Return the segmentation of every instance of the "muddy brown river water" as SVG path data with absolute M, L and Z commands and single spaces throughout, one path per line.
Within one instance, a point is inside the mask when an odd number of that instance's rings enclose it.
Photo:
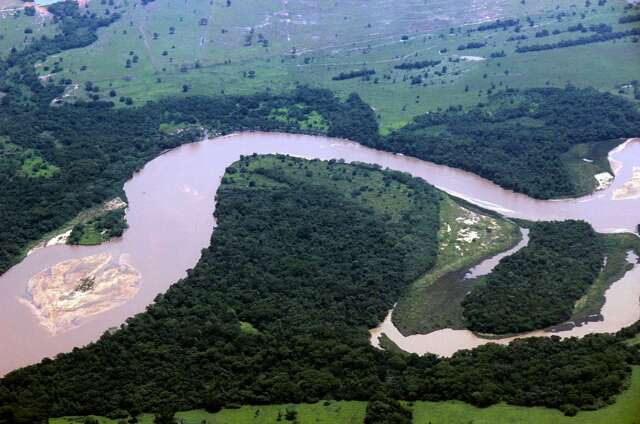
M 215 223 L 212 213 L 215 207 L 214 197 L 225 168 L 243 155 L 277 153 L 307 158 L 332 159 L 373 163 L 419 177 L 449 193 L 508 216 L 534 220 L 581 219 L 589 222 L 600 232 L 633 231 L 640 222 L 640 194 L 632 183 L 635 167 L 640 167 L 640 139 L 631 140 L 610 154 L 617 177 L 608 189 L 580 199 L 541 201 L 503 189 L 490 182 L 470 173 L 404 156 L 379 151 L 345 140 L 297 135 L 261 133 L 242 133 L 181 146 L 153 160 L 124 185 L 129 203 L 126 217 L 130 226 L 122 238 L 99 246 L 85 247 L 58 245 L 37 250 L 0 277 L 0 375 L 18 367 L 32 363 L 96 340 L 103 332 L 124 322 L 126 318 L 143 311 L 159 293 L 165 292 L 170 285 L 186 275 L 186 271 L 197 263 L 202 249 L 208 246 Z M 79 318 L 76 309 L 73 319 L 57 330 L 43 324 L 31 307 L 24 303 L 29 280 L 65 261 L 98 255 L 108 252 L 114 259 L 126 256 L 128 269 L 142 276 L 130 299 L 124 302 L 114 302 L 113 307 Z M 590 332 L 591 325 L 609 325 L 604 330 L 613 331 L 640 318 L 640 267 L 636 268 L 627 275 L 621 297 L 631 297 L 630 307 L 616 307 L 613 297 L 608 294 L 606 307 L 613 309 L 603 323 L 591 323 L 579 328 L 581 332 Z M 443 329 L 443 334 L 432 336 L 427 345 L 422 344 L 414 351 L 448 354 L 459 349 L 473 347 L 477 341 L 468 335 L 454 337 Z M 615 323 L 606 320 L 609 315 L 616 317 Z

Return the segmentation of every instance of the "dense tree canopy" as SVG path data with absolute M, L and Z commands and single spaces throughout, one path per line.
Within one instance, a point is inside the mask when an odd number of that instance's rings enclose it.
M 373 111 L 356 94 L 342 102 L 329 91 L 301 88 L 285 95 L 258 94 L 251 96 L 194 97 L 183 99 L 168 99 L 135 108 L 114 109 L 111 102 L 78 103 L 71 105 L 51 106 L 70 81 L 41 83 L 36 74 L 34 64 L 48 55 L 64 50 L 84 46 L 95 41 L 97 28 L 108 25 L 120 17 L 116 14 L 100 17 L 80 9 L 76 1 L 65 1 L 48 6 L 59 29 L 55 37 L 42 37 L 24 49 L 14 51 L 4 60 L 0 60 L 0 91 L 4 93 L 0 110 L 0 217 L 0 273 L 4 272 L 25 253 L 27 245 L 61 226 L 82 210 L 119 195 L 123 197 L 122 184 L 138 169 L 162 151 L 203 136 L 203 128 L 212 133 L 226 133 L 242 130 L 254 130 L 323 133 L 338 137 L 347 137 L 357 141 L 377 136 L 378 128 Z M 317 129 L 304 124 L 310 113 L 318 113 L 326 125 Z M 273 112 L 283 108 L 295 109 L 296 116 L 282 121 Z M 182 131 L 163 131 L 162 124 Z
M 369 140 L 376 147 L 467 170 L 493 181 L 504 187 L 539 198 L 573 196 L 577 194 L 576 182 L 562 158 L 562 153 L 567 152 L 574 144 L 599 142 L 617 138 L 637 136 L 640 132 L 640 113 L 633 104 L 619 97 L 589 89 L 563 88 L 530 89 L 521 91 L 511 90 L 492 96 L 489 103 L 469 110 L 454 108 L 441 112 L 430 113 L 415 118 L 413 122 L 386 137 Z
M 0 243 L 0 274 L 19 258 L 26 244 L 59 227 L 82 210 L 119 195 L 123 197 L 122 187 L 125 181 L 148 161 L 163 151 L 202 136 L 205 127 L 211 132 L 226 133 L 242 130 L 258 130 L 314 133 L 321 131 L 302 126 L 302 121 L 310 112 L 319 112 L 327 123 L 329 135 L 362 139 L 377 134 L 377 125 L 371 109 L 355 94 L 342 103 L 328 91 L 301 88 L 288 95 L 259 94 L 251 96 L 192 97 L 166 100 L 131 109 L 114 109 L 105 103 L 78 104 L 55 107 L 43 106 L 40 113 L 19 112 L 1 114 L 0 151 L 13 149 L 20 154 L 0 155 Z M 19 172 L 31 155 L 35 155 L 57 172 L 37 178 Z M 285 121 L 275 119 L 272 112 L 277 109 L 294 105 L 299 107 L 300 120 L 293 119 Z M 161 129 L 161 124 L 186 127 L 183 131 L 166 132 Z
M 502 260 L 496 267 L 463 301 L 464 313 L 470 329 L 480 332 L 501 334 L 516 333 L 543 328 L 568 320 L 578 299 L 583 296 L 588 288 L 595 280 L 602 266 L 604 257 L 603 246 L 599 237 L 588 224 L 578 221 L 536 223 L 532 227 L 529 245 L 518 252 Z
M 460 399 L 478 405 L 488 405 L 502 400 L 523 405 L 542 405 L 569 410 L 574 407 L 599 407 L 621 390 L 630 370 L 628 364 L 638 362 L 638 350 L 624 344 L 621 337 L 597 335 L 579 339 L 544 338 L 520 340 L 508 346 L 487 345 L 472 351 L 460 351 L 450 359 L 383 352 L 370 346 L 367 329 L 381 320 L 404 288 L 435 261 L 439 195 L 432 187 L 400 173 L 380 172 L 376 168 L 276 157 L 249 157 L 229 168 L 218 195 L 217 228 L 198 265 L 143 313 L 127 320 L 120 330 L 105 334 L 98 342 L 36 365 L 12 372 L 0 381 L 0 414 L 6 422 L 33 422 L 43 416 L 93 413 L 117 415 L 122 411 L 152 411 L 204 407 L 212 409 L 244 403 L 257 404 L 316 401 L 323 398 L 366 400 L 385 392 L 390 399 L 429 400 Z M 402 413 L 394 405 L 371 403 L 371 414 Z

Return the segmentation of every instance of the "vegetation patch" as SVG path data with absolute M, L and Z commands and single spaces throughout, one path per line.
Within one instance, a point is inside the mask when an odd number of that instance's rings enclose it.
M 397 328 L 405 335 L 416 334 L 423 334 L 443 328 L 453 328 L 460 329 L 465 327 L 461 303 L 465 296 L 476 281 L 463 279 L 468 268 L 486 258 L 507 250 L 518 242 L 520 235 L 517 225 L 495 215 L 490 216 L 468 205 L 462 206 L 447 195 L 440 209 L 440 220 L 438 258 L 435 267 L 416 280 L 401 297 L 394 310 L 393 321 Z
M 437 113 L 431 113 L 415 118 L 413 122 L 378 141 L 377 147 L 464 169 L 489 179 L 504 187 L 539 198 L 575 196 L 584 193 L 585 187 L 594 187 L 594 177 L 577 171 L 576 167 L 568 167 L 562 156 L 577 144 L 602 142 L 616 138 L 632 137 L 640 133 L 640 113 L 632 103 L 620 98 L 593 90 L 568 87 L 564 89 L 534 89 L 523 91 L 510 91 L 491 97 L 489 103 L 467 111 L 457 108 Z M 603 156 L 600 149 L 596 149 L 597 160 Z
M 627 252 L 634 251 L 640 255 L 640 238 L 631 234 L 609 234 L 605 235 L 601 235 L 606 262 L 593 284 L 589 287 L 586 293 L 576 302 L 570 319 L 575 322 L 584 320 L 591 316 L 599 314 L 605 302 L 605 293 L 612 283 L 620 279 L 633 266 L 627 262 Z
M 56 175 L 59 171 L 58 167 L 48 164 L 43 158 L 36 155 L 32 152 L 27 152 L 25 157 L 24 157 L 20 168 L 18 172 L 19 175 L 28 178 L 50 178 Z
M 386 394 L 378 394 L 371 399 L 367 405 L 366 411 L 366 415 L 364 420 L 364 424 L 412 424 L 412 411 L 397 400 L 389 398 Z
M 329 125 L 323 116 L 315 110 L 310 109 L 304 105 L 297 104 L 290 107 L 283 107 L 275 109 L 270 113 L 270 117 L 273 119 L 284 123 L 296 125 L 303 130 L 311 132 L 315 132 L 324 134 L 329 131 Z
M 495 405 L 485 408 L 480 408 L 457 401 L 441 402 L 414 402 L 412 409 L 413 411 L 415 424 L 464 424 L 475 423 L 508 424 L 536 424 L 543 423 L 566 424 L 607 424 L 611 423 L 628 424 L 636 424 L 640 413 L 640 404 L 637 400 L 640 396 L 640 367 L 634 365 L 632 376 L 625 391 L 616 397 L 616 402 L 595 411 L 579 411 L 575 417 L 564 416 L 560 411 L 537 407 L 527 407 L 502 404 Z
M 84 223 L 80 223 L 74 226 L 67 240 L 67 244 L 78 245 L 97 245 L 116 237 L 121 237 L 124 231 L 128 226 L 125 219 L 125 208 L 118 209 L 109 211 Z
M 284 94 L 300 85 L 331 89 L 344 98 L 354 91 L 375 108 L 383 128 L 388 129 L 426 112 L 456 106 L 473 107 L 497 91 L 508 88 L 563 87 L 568 83 L 616 93 L 620 84 L 637 79 L 637 35 L 527 54 L 516 54 L 516 49 L 542 40 L 549 44 L 586 37 L 580 30 L 571 32 L 567 28 L 581 26 L 587 30 L 601 24 L 618 33 L 632 30 L 627 19 L 638 14 L 637 8 L 629 8 L 625 1 L 583 2 L 544 0 L 524 2 L 508 1 L 500 8 L 469 8 L 460 3 L 442 2 L 426 4 L 420 0 L 410 0 L 395 4 L 376 0 L 364 11 L 356 0 L 327 4 L 319 8 L 307 2 L 297 0 L 288 2 L 288 10 L 300 19 L 289 22 L 279 13 L 282 4 L 277 0 L 198 3 L 187 10 L 176 2 L 157 0 L 145 8 L 120 0 L 108 3 L 90 2 L 86 10 L 98 17 L 106 16 L 106 10 L 125 17 L 111 24 L 109 30 L 99 32 L 95 44 L 43 58 L 38 63 L 38 75 L 44 77 L 54 71 L 52 79 L 70 81 L 64 101 L 88 100 L 96 97 L 127 107 L 126 98 L 135 106 L 172 96 L 226 94 L 243 95 L 270 90 Z M 52 22 L 40 28 L 37 19 L 6 21 L 4 52 L 14 46 L 23 49 L 23 38 L 37 41 L 42 30 L 54 32 L 58 25 Z M 456 48 L 470 43 L 487 43 L 471 52 L 486 61 L 458 60 Z M 441 59 L 446 70 L 432 68 L 396 69 L 399 64 L 424 62 Z M 332 77 L 363 69 L 376 71 L 374 75 L 334 81 Z M 102 88 L 98 93 L 75 88 L 84 86 L 91 81 Z M 33 28 L 34 34 L 21 33 L 27 26 Z M 543 30 L 550 34 L 544 38 L 535 38 Z M 491 57 L 492 52 L 504 52 L 504 56 Z M 118 93 L 114 98 L 108 94 L 112 89 Z
M 545 422 L 557 424 L 573 424 L 577 421 L 586 424 L 635 424 L 640 413 L 640 406 L 637 401 L 640 396 L 640 366 L 633 366 L 627 389 L 617 396 L 614 403 L 594 411 L 579 411 L 575 417 L 565 417 L 561 411 L 539 407 L 514 406 L 502 403 L 484 408 L 480 408 L 460 401 L 447 401 L 433 402 L 415 401 L 406 406 L 413 412 L 413 424 L 467 424 L 471 421 L 480 423 L 503 424 L 537 424 Z M 226 409 L 213 415 L 203 410 L 196 410 L 176 413 L 176 418 L 187 424 L 234 424 L 238 423 L 271 424 L 288 409 L 298 411 L 297 420 L 300 424 L 331 424 L 335 423 L 360 424 L 364 422 L 366 402 L 325 401 L 314 404 L 287 405 L 244 406 L 238 409 Z M 85 417 L 50 418 L 49 424 L 84 424 Z M 148 413 L 137 416 L 139 424 L 152 424 L 154 417 Z M 117 424 L 118 420 L 112 420 L 105 417 L 91 417 L 98 420 L 98 424 Z
M 367 403 L 359 401 L 332 401 L 328 400 L 310 404 L 284 404 L 251 406 L 247 405 L 231 409 L 224 409 L 216 413 L 210 413 L 202 409 L 179 412 L 175 413 L 175 418 L 178 423 L 189 424 L 272 424 L 277 422 L 307 424 L 363 424 Z M 48 424 L 85 424 L 85 417 L 64 417 L 50 419 Z M 154 414 L 141 414 L 136 417 L 139 424 L 154 424 Z M 98 424 L 118 424 L 119 419 L 110 419 L 105 417 L 91 416 L 90 418 L 98 420 Z
M 604 173 L 613 174 L 608 158 L 608 153 L 624 141 L 622 139 L 584 144 L 576 144 L 561 156 L 570 174 L 578 195 L 586 195 L 593 192 L 598 188 L 598 182 L 595 176 Z
M 481 333 L 502 334 L 518 333 L 543 328 L 566 321 L 571 317 L 576 301 L 585 295 L 598 276 L 603 265 L 604 251 L 601 239 L 589 224 L 579 221 L 533 223 L 529 245 L 518 252 L 502 260 L 463 301 L 464 315 L 470 329 Z

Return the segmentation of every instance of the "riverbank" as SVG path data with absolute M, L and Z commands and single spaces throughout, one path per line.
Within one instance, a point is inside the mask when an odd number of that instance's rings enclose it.
M 30 255 L 40 249 L 57 245 L 67 244 L 74 227 L 81 224 L 86 224 L 99 217 L 104 215 L 109 212 L 127 208 L 127 204 L 119 196 L 100 205 L 81 212 L 73 219 L 66 223 L 60 228 L 48 233 L 39 240 L 28 247 L 23 258 Z M 99 244 L 109 239 L 91 235 L 91 240 L 96 242 L 79 243 L 79 244 L 90 245 Z
M 411 286 L 399 300 L 394 310 L 394 324 L 405 335 L 429 332 L 444 328 L 464 328 L 464 324 L 460 302 L 476 281 L 464 278 L 470 267 L 513 247 L 521 240 L 522 236 L 514 223 L 497 216 L 488 215 L 472 205 L 463 206 L 447 195 L 441 204 L 438 259 L 435 267 L 417 280 Z
M 600 311 L 601 319 L 566 324 L 558 327 L 557 331 L 538 330 L 506 337 L 502 336 L 481 335 L 468 330 L 447 328 L 424 334 L 403 335 L 395 326 L 393 320 L 393 308 L 388 314 L 383 322 L 377 327 L 370 330 L 370 340 L 372 345 L 379 348 L 385 348 L 381 343 L 381 337 L 386 334 L 385 344 L 395 350 L 394 346 L 406 352 L 420 354 L 431 353 L 448 357 L 463 349 L 470 349 L 490 343 L 508 344 L 517 339 L 536 337 L 558 336 L 562 338 L 569 337 L 580 337 L 588 334 L 601 333 L 613 333 L 640 320 L 640 306 L 638 300 L 640 296 L 640 265 L 637 255 L 630 252 L 626 256 L 625 272 L 604 291 L 604 302 Z M 583 311 L 597 306 L 600 299 L 599 295 L 604 288 L 601 282 L 589 295 Z M 612 272 L 610 268 L 605 267 L 601 273 L 603 276 L 601 281 L 608 281 L 620 272 Z
M 167 152 L 148 163 L 125 184 L 124 188 L 128 201 L 127 220 L 130 226 L 122 237 L 98 246 L 80 246 L 57 245 L 35 251 L 27 258 L 0 276 L 0 310 L 4 311 L 3 320 L 4 326 L 0 326 L 0 339 L 12 346 L 12 350 L 1 357 L 0 372 L 31 363 L 95 340 L 105 331 L 120 324 L 145 308 L 197 263 L 203 249 L 209 245 L 211 232 L 216 224 L 212 213 L 215 209 L 214 201 L 221 178 L 227 167 L 242 155 L 280 153 L 301 157 L 369 163 L 408 173 L 422 179 L 455 197 L 512 218 L 542 221 L 572 219 L 581 219 L 591 223 L 599 232 L 636 231 L 640 200 L 611 201 L 612 192 L 629 177 L 627 172 L 633 166 L 640 166 L 640 143 L 630 141 L 622 148 L 612 153 L 612 159 L 621 162 L 614 184 L 605 191 L 579 199 L 541 201 L 503 189 L 488 181 L 470 173 L 404 156 L 375 150 L 354 142 L 332 138 L 273 133 L 239 133 L 224 137 L 188 144 Z M 142 276 L 139 293 L 131 300 L 118 307 L 95 316 L 76 329 L 50 337 L 28 309 L 17 301 L 32 276 L 65 260 L 95 255 L 102 252 L 130 254 L 132 263 Z

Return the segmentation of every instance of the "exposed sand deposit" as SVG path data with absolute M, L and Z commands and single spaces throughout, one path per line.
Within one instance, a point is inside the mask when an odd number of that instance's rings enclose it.
M 608 189 L 579 199 L 537 200 L 502 188 L 471 173 L 419 160 L 415 158 L 374 150 L 353 142 L 331 138 L 272 133 L 242 133 L 184 145 L 168 152 L 149 162 L 126 183 L 124 188 L 128 201 L 126 217 L 129 227 L 122 237 L 105 244 L 94 246 L 57 245 L 38 250 L 0 276 L 0 374 L 94 341 L 110 328 L 119 326 L 128 318 L 142 311 L 199 261 L 202 249 L 209 246 L 215 224 L 215 196 L 225 169 L 243 155 L 275 153 L 326 160 L 342 159 L 348 162 L 373 163 L 419 177 L 454 196 L 499 212 L 508 217 L 541 221 L 571 219 L 581 219 L 591 223 L 598 232 L 637 231 L 640 198 L 612 202 L 612 193 L 631 178 L 633 166 L 640 167 L 640 139 L 632 139 L 612 151 L 609 155 L 616 179 Z M 108 251 L 117 260 L 122 252 L 131 255 L 131 262 L 141 276 L 138 292 L 134 297 L 118 306 L 82 321 L 76 328 L 53 335 L 35 319 L 31 309 L 17 299 L 24 297 L 28 283 L 35 275 L 64 261 L 100 254 Z M 630 285 L 621 285 L 621 299 L 630 301 L 628 310 L 617 306 L 615 315 L 626 322 L 637 320 L 640 312 L 639 296 L 633 292 L 640 281 L 640 266 L 627 274 Z M 467 243 L 457 241 L 459 226 L 470 227 L 454 219 L 449 224 L 451 228 L 449 246 L 453 258 L 462 255 L 453 245 L 476 247 L 483 239 Z M 452 334 L 445 330 L 433 343 L 455 349 L 456 345 L 447 341 Z M 581 327 L 586 332 L 593 332 L 594 327 L 606 324 L 590 323 Z M 605 321 L 609 331 L 615 330 L 614 325 Z M 481 237 L 484 232 L 472 227 Z
M 603 172 L 605 173 L 601 173 L 594 175 L 594 177 L 597 181 L 597 185 L 596 190 L 601 191 L 599 190 L 604 190 L 608 188 L 614 180 L 614 176 L 612 175 L 608 172 Z
M 31 249 L 27 252 L 27 256 L 32 254 L 35 251 L 43 248 L 57 245 L 66 243 L 68 238 L 71 233 L 71 229 L 65 232 L 55 236 L 50 239 L 43 241 L 37 244 Z
M 633 171 L 631 179 L 623 184 L 621 187 L 615 190 L 612 196 L 613 200 L 619 200 L 640 198 L 640 167 L 636 166 L 633 167 Z
M 115 261 L 109 252 L 61 262 L 34 275 L 29 281 L 24 295 L 21 301 L 29 305 L 41 324 L 54 334 L 80 326 L 81 320 L 113 308 L 132 298 L 138 292 L 141 276 L 135 268 L 128 263 L 126 255 L 120 255 L 119 260 Z

